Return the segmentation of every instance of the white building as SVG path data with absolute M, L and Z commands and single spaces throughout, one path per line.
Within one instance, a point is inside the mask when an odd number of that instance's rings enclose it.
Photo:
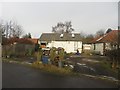
M 91 44 L 83 44 L 83 50 L 91 50 L 92 46 Z
M 92 44 L 91 50 L 96 51 L 94 52 L 98 52 L 102 55 L 104 55 L 107 50 L 110 50 L 117 49 L 118 41 L 118 30 L 113 30 L 110 32 L 105 34 L 105 35 L 98 37 L 93 40 L 91 46 Z M 119 32 L 120 32 L 120 31 L 119 30 Z
M 76 53 L 78 49 L 79 53 L 83 52 L 82 51 L 82 43 L 81 38 L 79 33 L 73 33 L 75 34 L 71 33 L 62 33 L 64 34 L 56 33 L 43 33 L 40 38 L 40 43 L 42 48 L 46 47 L 53 48 L 51 47 L 56 47 L 56 48 L 60 47 L 64 48 L 64 50 L 68 53 L 72 53 L 70 52 L 75 53 Z

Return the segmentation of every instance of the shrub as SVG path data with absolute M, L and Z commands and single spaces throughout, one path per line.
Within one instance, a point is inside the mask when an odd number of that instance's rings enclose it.
M 42 56 L 42 50 L 39 50 L 37 53 L 37 61 L 41 61 L 42 59 L 41 60 Z
M 115 49 L 113 50 L 109 50 L 105 52 L 105 55 L 110 58 L 110 59 L 112 62 L 112 67 L 114 68 L 118 67 L 116 68 L 119 68 L 120 61 L 119 63 L 120 58 L 119 53 L 120 55 L 120 49 Z
M 91 51 L 91 54 L 94 55 L 100 55 L 100 52 L 98 51 Z
M 35 51 L 39 51 L 39 44 L 35 44 Z
M 109 57 L 111 59 L 113 59 L 114 57 L 115 60 L 119 58 L 120 56 L 119 57 L 120 49 L 116 49 L 118 50 L 115 49 L 113 50 L 107 50 L 105 53 L 105 55 Z
M 50 51 L 50 60 L 52 60 L 53 61 L 56 56 L 56 48 L 52 48 Z
M 59 56 L 61 61 L 62 60 L 64 59 L 64 54 L 65 56 L 64 51 L 65 50 L 61 48 L 59 51 Z
M 25 52 L 26 55 L 29 56 L 33 55 L 33 51 L 34 53 L 33 49 L 27 49 Z

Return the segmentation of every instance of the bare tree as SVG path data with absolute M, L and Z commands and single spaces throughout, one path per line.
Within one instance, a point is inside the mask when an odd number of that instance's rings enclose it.
M 57 23 L 58 24 L 54 27 L 52 27 L 52 32 L 57 33 L 64 33 L 62 32 L 70 33 L 75 30 L 72 28 L 71 21 L 67 21 L 64 23 L 61 22 Z
M 96 32 L 96 36 L 103 36 L 105 31 L 106 30 L 101 29 Z
M 31 38 L 31 33 L 29 33 L 22 36 L 24 38 Z
M 4 25 L 2 20 L 0 20 L 0 29 L 2 36 L 5 36 L 5 25 Z
M 16 37 L 20 37 L 22 35 L 23 31 L 22 26 L 19 25 L 13 21 L 7 21 L 9 22 L 1 23 L 0 25 L 1 31 L 2 29 L 2 34 L 5 38 Z
M 83 38 L 83 43 L 89 43 L 94 39 L 94 35 L 93 34 L 89 34 L 84 37 Z
M 111 28 L 107 28 L 109 29 L 105 32 L 108 33 L 112 31 L 112 29 Z

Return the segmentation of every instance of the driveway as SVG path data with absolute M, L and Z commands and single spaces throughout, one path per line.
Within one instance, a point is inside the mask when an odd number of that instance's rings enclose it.
M 3 62 L 2 75 L 3 76 L 2 79 L 2 84 L 3 88 L 117 88 L 117 85 L 114 83 L 106 80 L 96 79 L 85 76 L 74 77 L 72 76 L 62 76 L 49 73 L 43 72 L 37 69 L 35 69 L 31 67 L 23 65 L 18 64 L 8 63 Z
M 65 60 L 68 62 L 73 65 L 74 65 L 74 71 L 76 72 L 85 73 L 83 74 L 98 75 L 107 76 L 112 77 L 118 79 L 118 74 L 113 70 L 109 68 L 111 67 L 108 67 L 109 64 L 106 57 L 102 56 L 88 56 L 90 57 L 84 56 L 74 55 L 69 57 Z

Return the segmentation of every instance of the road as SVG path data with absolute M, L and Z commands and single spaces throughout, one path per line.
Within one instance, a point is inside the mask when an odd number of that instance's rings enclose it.
M 2 75 L 3 76 L 2 79 L 2 87 L 5 88 L 116 88 L 117 86 L 116 84 L 109 81 L 105 80 L 96 79 L 84 76 L 75 77 L 71 76 L 62 76 L 49 73 L 43 72 L 37 69 L 23 65 L 18 64 L 6 63 L 5 62 L 1 65 L 3 66 Z

